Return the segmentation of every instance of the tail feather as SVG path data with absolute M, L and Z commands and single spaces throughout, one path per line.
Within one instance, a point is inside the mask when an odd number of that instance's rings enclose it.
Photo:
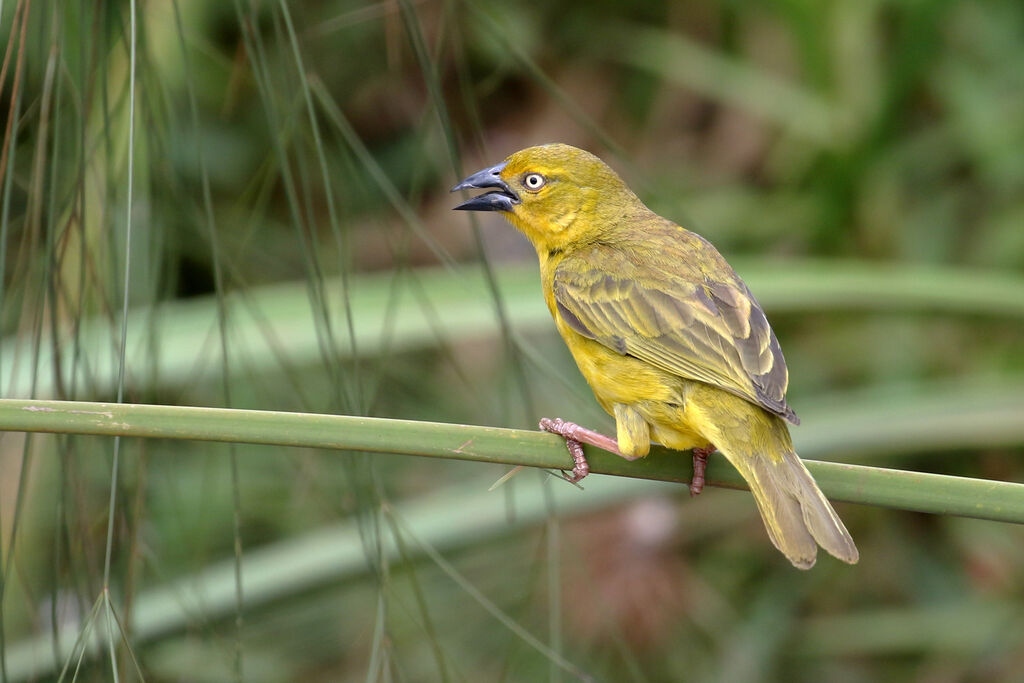
M 819 488 L 797 454 L 787 450 L 776 460 L 762 454 L 742 455 L 722 449 L 724 454 L 749 484 L 771 541 L 797 568 L 808 569 L 815 564 L 818 544 L 836 558 L 851 564 L 858 562 L 859 553 L 849 532 Z

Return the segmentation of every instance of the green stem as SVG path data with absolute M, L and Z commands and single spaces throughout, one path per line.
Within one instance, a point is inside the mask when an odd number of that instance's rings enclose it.
M 35 400 L 0 399 L 0 429 L 12 431 L 49 432 L 215 441 L 393 453 L 568 470 L 572 464 L 560 438 L 538 432 L 463 425 L 363 417 L 211 408 Z M 807 465 L 826 494 L 833 499 L 894 508 L 1020 523 L 1024 522 L 1024 485 L 1019 484 L 833 463 L 808 461 Z M 593 473 L 680 482 L 690 481 L 690 459 L 663 448 L 656 448 L 642 461 L 628 462 L 609 453 L 589 448 L 587 453 Z M 744 489 L 745 485 L 737 472 L 722 458 L 711 459 L 706 480 L 709 485 Z

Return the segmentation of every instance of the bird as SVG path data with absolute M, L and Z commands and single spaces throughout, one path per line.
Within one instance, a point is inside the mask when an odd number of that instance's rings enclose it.
M 710 241 L 651 211 L 613 169 L 592 153 L 560 142 L 525 148 L 459 182 L 450 190 L 489 189 L 453 207 L 459 211 L 497 211 L 525 236 L 537 251 L 544 299 L 559 332 L 602 408 L 616 419 L 614 438 L 560 418 L 542 418 L 539 428 L 562 436 L 575 463 L 569 481 L 578 482 L 590 472 L 581 443 L 590 444 L 631 460 L 648 455 L 652 441 L 675 450 L 692 450 L 694 466 L 691 495 L 702 491 L 707 456 L 717 450 L 737 469 L 749 486 L 772 544 L 797 568 L 808 569 L 816 562 L 818 546 L 845 563 L 855 564 L 860 556 L 851 535 L 794 450 L 788 425 L 800 422 L 786 400 L 788 371 L 778 340 L 751 291 Z

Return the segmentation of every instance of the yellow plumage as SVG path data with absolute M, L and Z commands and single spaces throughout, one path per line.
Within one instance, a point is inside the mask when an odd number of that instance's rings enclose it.
M 626 458 L 646 455 L 653 441 L 674 449 L 718 448 L 749 484 L 772 542 L 800 569 L 814 565 L 818 544 L 844 562 L 855 563 L 859 555 L 850 535 L 794 451 L 785 421 L 799 422 L 785 401 L 788 373 L 779 344 L 754 296 L 711 243 L 650 211 L 607 165 L 591 154 L 567 145 L 553 144 L 521 150 L 498 165 L 475 174 L 453 188 L 498 188 L 461 204 L 458 209 L 500 211 L 537 249 L 545 299 L 560 333 L 602 407 L 616 418 L 618 452 Z

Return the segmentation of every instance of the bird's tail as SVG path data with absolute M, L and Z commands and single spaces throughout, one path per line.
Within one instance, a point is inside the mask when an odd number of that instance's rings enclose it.
M 775 546 L 798 568 L 808 569 L 815 564 L 818 544 L 836 558 L 851 564 L 858 562 L 859 553 L 847 529 L 818 487 L 799 457 L 787 443 L 778 445 L 778 452 L 764 453 L 743 453 L 743 446 L 731 449 L 728 444 L 716 444 L 720 450 L 742 475 L 750 487 L 770 538 Z M 768 443 L 768 450 L 774 450 L 775 443 Z

